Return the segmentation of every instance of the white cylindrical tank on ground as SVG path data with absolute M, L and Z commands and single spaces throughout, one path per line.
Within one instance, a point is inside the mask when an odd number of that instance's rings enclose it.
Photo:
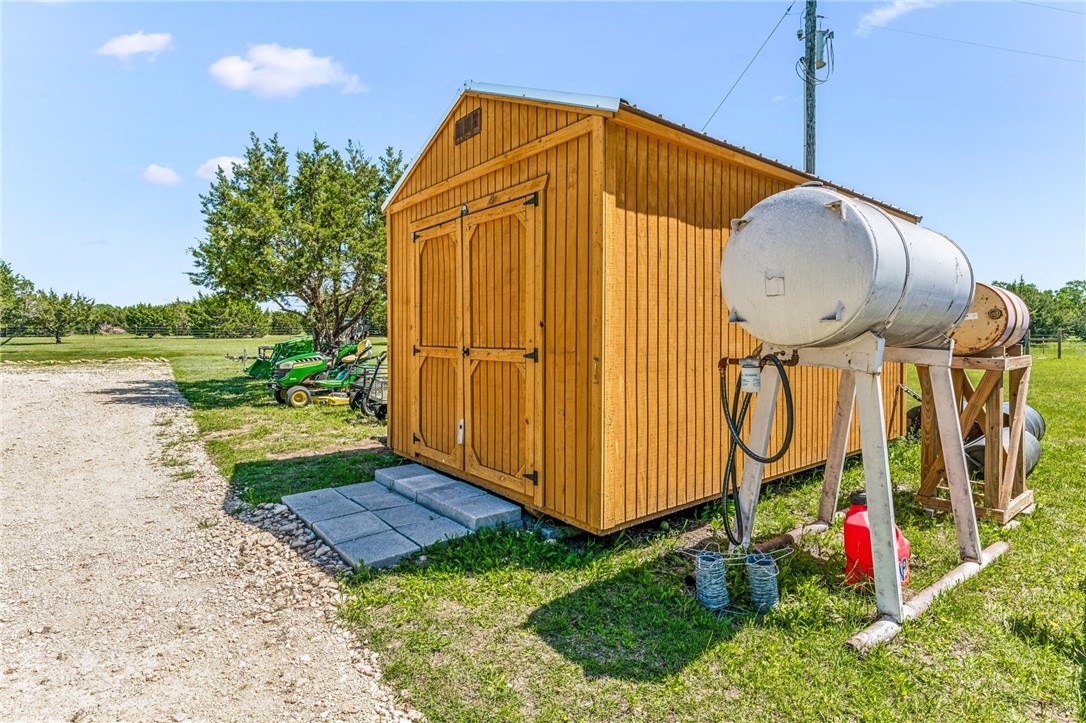
M 971 266 L 963 251 L 946 236 L 899 219 L 869 203 L 849 197 L 819 184 L 809 184 L 771 195 L 735 221 L 721 261 L 721 285 L 731 320 L 759 339 L 778 346 L 821 347 L 845 343 L 869 331 L 881 335 L 889 346 L 935 346 L 962 321 L 972 302 L 975 285 Z

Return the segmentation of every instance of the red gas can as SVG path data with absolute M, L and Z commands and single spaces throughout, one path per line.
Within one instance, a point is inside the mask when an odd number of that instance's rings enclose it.
M 873 566 L 866 494 L 862 491 L 856 491 L 851 496 L 852 505 L 846 515 L 844 525 L 844 543 L 846 558 L 846 579 L 850 584 L 857 585 L 873 578 Z M 903 585 L 908 584 L 910 578 L 909 567 L 910 544 L 895 525 L 896 556 L 899 579 Z

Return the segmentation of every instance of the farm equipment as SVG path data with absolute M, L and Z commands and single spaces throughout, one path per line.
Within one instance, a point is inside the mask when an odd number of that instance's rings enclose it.
M 335 405 L 350 403 L 348 391 L 362 362 L 370 358 L 372 344 L 368 339 L 362 346 L 356 341 L 339 347 L 334 354 L 305 353 L 280 361 L 275 367 L 272 377 L 267 386 L 277 401 L 295 408 L 308 406 L 312 400 Z
M 388 376 L 387 369 L 384 365 L 387 359 L 387 350 L 377 356 L 372 367 L 363 368 L 350 385 L 349 399 L 351 407 L 360 411 L 380 421 L 385 420 L 387 416 L 388 398 Z
M 239 361 L 245 366 L 251 358 L 252 363 L 245 367 L 245 373 L 252 378 L 271 378 L 278 363 L 288 358 L 313 352 L 313 341 L 311 336 L 299 336 L 270 345 L 259 346 L 255 357 L 249 357 L 244 349 L 241 356 L 226 355 L 228 360 Z

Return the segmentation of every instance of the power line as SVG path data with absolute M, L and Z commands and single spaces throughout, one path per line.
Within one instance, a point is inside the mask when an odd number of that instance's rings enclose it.
M 704 131 L 747 72 L 776 31 L 790 12 L 796 0 L 793 1 L 778 21 L 770 33 L 741 73 L 703 126 L 700 132 Z
M 1039 3 L 1029 2 L 1025 0 L 1011 0 L 1019 4 L 1034 6 L 1035 7 L 1081 15 L 1086 15 L 1086 12 L 1065 8 L 1056 7 Z
M 933 35 L 883 26 L 874 26 L 878 29 L 928 38 L 1002 51 L 1081 64 L 1086 64 L 1086 61 L 1065 57 L 1049 55 L 1028 51 L 991 45 L 969 41 Z

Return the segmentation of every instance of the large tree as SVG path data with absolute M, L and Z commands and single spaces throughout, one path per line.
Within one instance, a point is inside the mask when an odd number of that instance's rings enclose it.
M 13 338 L 16 333 L 28 323 L 29 306 L 34 293 L 34 286 L 30 281 L 13 271 L 11 267 L 6 261 L 0 260 L 0 345 L 5 344 Z
M 150 338 L 157 334 L 167 335 L 171 333 L 175 314 L 169 305 L 156 305 L 141 303 L 125 308 L 125 328 L 136 336 L 145 335 Z
M 403 156 L 389 148 L 374 162 L 350 141 L 342 154 L 314 137 L 312 150 L 296 152 L 292 173 L 287 152 L 275 136 L 264 143 L 253 133 L 242 164 L 235 166 L 231 177 L 220 169 L 208 193 L 201 196 L 206 237 L 193 251 L 197 271 L 190 275 L 195 284 L 239 298 L 276 305 L 280 310 L 302 317 L 318 345 L 337 340 L 383 302 L 386 291 L 385 219 L 380 207 L 403 171 Z
M 94 307 L 94 300 L 79 293 L 56 294 L 51 288 L 48 292 L 40 291 L 35 294 L 32 304 L 32 323 L 37 329 L 54 337 L 55 343 L 60 344 L 62 336 L 68 335 L 78 328 L 90 326 Z

